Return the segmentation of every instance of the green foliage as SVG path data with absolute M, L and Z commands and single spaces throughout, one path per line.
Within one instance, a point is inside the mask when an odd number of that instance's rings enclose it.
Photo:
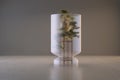
M 61 10 L 62 15 L 63 14 L 68 13 L 68 11 L 66 10 Z
M 63 32 L 60 34 L 62 37 L 68 37 L 66 38 L 72 39 L 74 37 L 80 37 L 78 36 L 79 32 L 75 32 L 75 29 L 79 29 L 79 26 L 78 28 L 76 24 L 77 24 L 76 20 L 75 22 L 73 16 L 69 14 L 67 10 L 61 10 L 61 14 L 62 12 L 61 16 L 62 14 L 61 18 L 63 21 L 63 25 L 61 29 L 59 29 Z
M 74 31 L 78 29 L 81 28 L 77 26 L 77 22 L 76 22 L 71 14 L 66 10 L 61 10 L 61 18 L 62 24 L 62 28 L 60 28 L 61 33 L 60 36 L 61 36 L 66 40 L 71 40 L 75 37 L 79 38 L 79 34 L 78 36 L 79 32 Z M 60 47 L 63 49 L 64 49 L 64 45 L 61 43 Z

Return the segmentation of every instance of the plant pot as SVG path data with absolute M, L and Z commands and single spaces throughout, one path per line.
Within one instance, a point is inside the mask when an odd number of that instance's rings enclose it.
M 71 14 L 70 16 L 73 18 L 71 22 L 68 17 L 68 21 L 67 19 L 63 19 L 61 14 L 51 14 L 51 53 L 57 56 L 61 59 L 67 61 L 69 61 L 73 59 L 73 57 L 79 54 L 80 54 L 81 50 L 81 15 L 79 14 Z M 66 26 L 67 24 L 67 28 Z M 74 30 L 73 28 L 74 26 Z

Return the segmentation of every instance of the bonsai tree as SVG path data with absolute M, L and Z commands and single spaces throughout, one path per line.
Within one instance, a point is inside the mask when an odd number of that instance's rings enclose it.
M 74 30 L 81 28 L 76 25 L 77 24 L 76 21 L 75 22 L 73 15 L 72 17 L 72 13 L 71 15 L 67 10 L 61 10 L 61 18 L 62 24 L 62 28 L 60 28 L 61 33 L 60 34 L 61 38 L 62 36 L 64 40 L 69 41 L 73 39 L 75 37 L 79 38 L 79 34 L 78 36 L 79 32 L 77 32 Z M 61 48 L 65 48 L 64 47 L 61 43 Z

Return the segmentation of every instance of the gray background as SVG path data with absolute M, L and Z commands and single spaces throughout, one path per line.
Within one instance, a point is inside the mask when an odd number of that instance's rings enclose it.
M 120 1 L 118 0 L 0 0 L 0 55 L 50 55 L 50 14 L 54 13 L 58 13 L 61 9 L 66 9 L 73 13 L 78 13 L 82 14 L 82 51 L 81 55 L 120 55 L 120 22 L 119 24 L 120 18 Z

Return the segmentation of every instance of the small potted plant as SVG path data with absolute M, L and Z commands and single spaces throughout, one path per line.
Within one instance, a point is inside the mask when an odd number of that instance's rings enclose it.
M 57 14 L 52 14 L 51 17 L 51 53 L 52 53 L 57 56 L 61 59 L 65 61 L 69 61 L 73 59 L 73 57 L 77 55 L 78 54 L 80 54 L 81 50 L 81 15 L 79 14 L 74 14 L 70 13 L 66 10 L 61 10 L 61 13 Z

